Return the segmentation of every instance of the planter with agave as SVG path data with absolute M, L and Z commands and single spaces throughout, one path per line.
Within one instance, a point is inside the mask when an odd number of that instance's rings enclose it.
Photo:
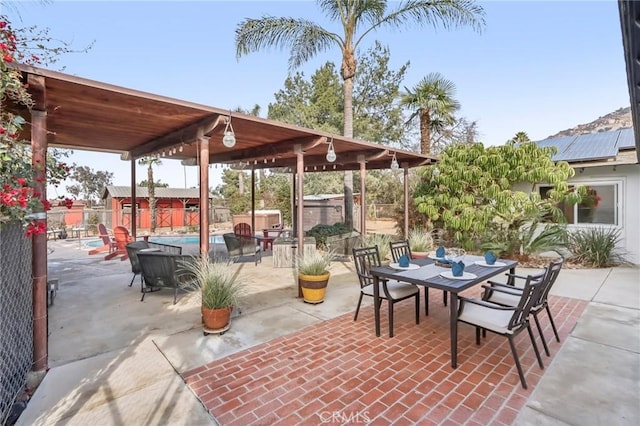
M 239 281 L 233 267 L 224 263 L 210 262 L 207 258 L 199 259 L 194 258 L 193 262 L 185 267 L 194 275 L 195 284 L 200 291 L 201 299 L 201 309 L 204 335 L 212 333 L 222 334 L 229 329 L 231 314 L 245 288 L 243 283 Z
M 422 229 L 418 228 L 410 231 L 408 237 L 409 244 L 411 252 L 413 258 L 426 258 L 433 247 L 433 239 L 429 231 Z
M 307 254 L 297 258 L 298 280 L 298 285 L 303 297 L 304 302 L 312 304 L 323 303 L 330 274 L 329 270 L 332 261 L 335 257 L 334 252 L 317 250 L 312 254 Z

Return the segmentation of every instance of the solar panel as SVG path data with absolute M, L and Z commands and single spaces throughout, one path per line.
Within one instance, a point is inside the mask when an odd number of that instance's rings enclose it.
M 617 149 L 630 149 L 635 148 L 635 142 L 633 128 L 627 128 L 619 130 L 619 136 L 617 142 Z
M 568 136 L 566 137 L 552 138 L 536 142 L 538 146 L 542 148 L 547 147 L 554 146 L 557 148 L 557 152 L 553 158 L 555 161 L 557 156 L 562 154 L 576 137 L 577 136 Z
M 554 157 L 553 161 L 566 161 L 591 160 L 613 158 L 617 155 L 618 149 L 616 145 L 618 137 L 618 131 L 604 132 L 592 134 L 581 135 L 577 136 L 573 143 L 565 150 Z

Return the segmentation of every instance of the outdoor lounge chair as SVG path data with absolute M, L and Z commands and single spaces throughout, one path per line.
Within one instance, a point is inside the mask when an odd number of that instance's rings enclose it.
M 193 256 L 175 254 L 163 252 L 142 252 L 138 251 L 137 254 L 142 277 L 144 281 L 144 287 L 142 294 L 141 301 L 143 301 L 146 294 L 163 288 L 169 288 L 174 290 L 174 299 L 173 304 L 177 303 L 177 294 L 179 289 L 191 289 L 195 288 L 195 277 L 185 269 L 185 264 L 194 260 Z
M 371 267 L 381 266 L 378 249 L 377 245 L 372 247 L 358 248 L 352 249 L 356 269 L 361 289 L 357 307 L 354 317 L 356 322 L 362 300 L 364 295 L 374 297 L 374 287 L 375 279 L 369 272 Z M 389 332 L 389 337 L 393 337 L 393 312 L 394 304 L 414 296 L 415 300 L 415 308 L 416 324 L 419 324 L 419 317 L 420 291 L 418 287 L 412 284 L 397 282 L 390 282 L 381 279 L 379 297 L 386 300 L 388 304 Z
M 112 253 L 116 248 L 116 243 L 109 234 L 104 224 L 100 223 L 98 226 L 99 238 L 101 238 L 103 242 L 103 245 L 95 249 L 90 250 L 88 254 L 91 255 L 100 253 L 105 252 Z
M 114 248 L 109 254 L 105 256 L 104 260 L 109 260 L 119 256 L 121 256 L 120 260 L 123 261 L 129 258 L 126 249 L 126 244 L 135 240 L 130 236 L 128 229 L 122 226 L 116 226 L 113 231 L 114 235 Z
M 541 357 L 532 332 L 528 318 L 530 311 L 543 289 L 545 282 L 546 272 L 541 274 L 528 276 L 521 292 L 516 306 L 505 306 L 483 300 L 459 297 L 459 304 L 458 315 L 455 327 L 461 322 L 474 326 L 476 330 L 476 345 L 480 344 L 481 331 L 489 331 L 505 337 L 508 339 L 523 389 L 527 389 L 527 385 L 513 339 L 522 331 L 526 329 L 529 335 L 540 369 L 544 368 Z M 454 344 L 457 348 L 457 331 Z M 492 291 L 501 291 L 497 288 Z
M 557 279 L 564 263 L 564 259 L 559 260 L 551 261 L 546 270 L 545 283 L 543 288 L 539 295 L 538 299 L 534 301 L 530 313 L 533 317 L 543 345 L 546 355 L 550 357 L 550 352 L 539 321 L 538 314 L 545 309 L 557 342 L 560 342 L 559 335 L 548 304 L 548 295 L 551 288 Z M 484 292 L 481 299 L 506 306 L 516 306 L 523 289 L 517 286 L 515 279 L 527 279 L 524 277 L 511 274 L 507 274 L 510 280 L 513 280 L 515 285 L 499 283 L 492 281 L 488 281 L 488 285 L 484 285 Z M 499 289 L 503 291 L 493 291 Z
M 255 264 L 261 261 L 261 248 L 254 237 L 239 236 L 233 233 L 224 233 L 223 237 L 230 261 L 237 262 L 243 257 L 248 256 L 253 256 Z
M 252 230 L 250 225 L 246 223 L 239 223 L 234 226 L 233 230 L 235 235 L 241 237 L 254 237 Z
M 141 273 L 140 265 L 137 254 L 141 250 L 147 250 L 152 249 L 167 253 L 182 255 L 182 247 L 173 245 L 149 242 L 141 240 L 131 242 L 126 245 L 127 254 L 131 264 L 132 273 L 134 274 L 129 285 L 131 287 L 136 276 Z M 141 288 L 141 292 L 144 291 L 144 283 L 142 275 L 140 275 Z

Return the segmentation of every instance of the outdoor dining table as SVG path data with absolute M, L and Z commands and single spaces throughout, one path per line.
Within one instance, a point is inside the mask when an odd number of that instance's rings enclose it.
M 395 280 L 425 287 L 425 292 L 431 287 L 449 292 L 449 308 L 451 355 L 451 368 L 457 368 L 457 326 L 458 294 L 463 291 L 485 281 L 490 278 L 505 272 L 515 273 L 517 261 L 502 259 L 498 259 L 495 266 L 482 266 L 475 263 L 483 263 L 484 258 L 480 256 L 465 255 L 464 259 L 465 267 L 464 272 L 475 276 L 468 279 L 457 278 L 455 279 L 442 277 L 441 273 L 451 272 L 451 268 L 437 266 L 434 259 L 428 258 L 411 260 L 411 264 L 418 265 L 420 268 L 403 270 L 395 269 L 389 266 L 372 267 L 370 272 L 374 279 L 374 312 L 376 336 L 380 337 L 380 316 L 379 307 L 381 303 L 379 296 L 380 279 Z

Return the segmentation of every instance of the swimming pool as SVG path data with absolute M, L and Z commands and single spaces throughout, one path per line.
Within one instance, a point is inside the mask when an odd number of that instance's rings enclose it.
M 199 236 L 153 236 L 148 238 L 150 242 L 151 242 L 175 245 L 198 245 L 200 241 Z M 210 244 L 224 244 L 224 240 L 222 235 L 210 235 L 209 240 Z M 103 245 L 103 241 L 101 239 L 99 240 L 85 241 L 84 244 L 90 247 L 99 247 Z

